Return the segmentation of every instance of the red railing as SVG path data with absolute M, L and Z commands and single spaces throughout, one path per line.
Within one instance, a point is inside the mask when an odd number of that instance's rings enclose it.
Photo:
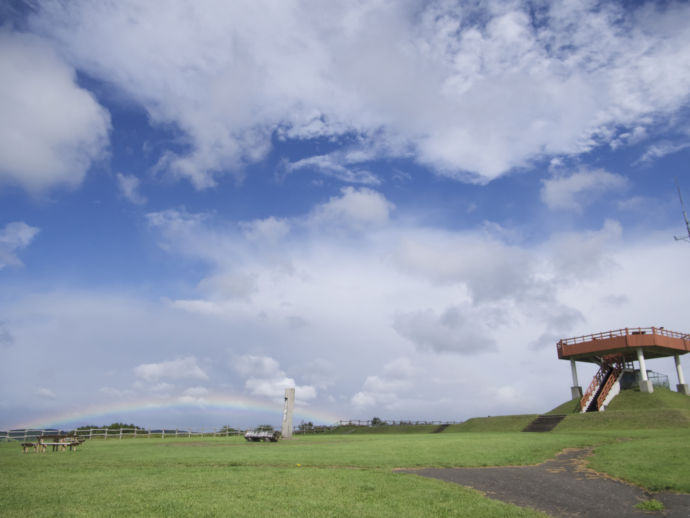
M 558 343 L 559 348 L 564 346 L 587 342 L 598 339 L 607 339 L 622 336 L 645 334 L 657 335 L 686 340 L 690 340 L 690 335 L 686 333 L 682 333 L 668 330 L 658 327 L 639 327 L 637 328 L 627 328 L 602 332 L 576 337 L 561 339 Z
M 593 378 L 584 396 L 581 398 L 580 405 L 581 410 L 584 412 L 591 402 L 591 399 L 603 382 L 610 370 L 614 369 L 597 399 L 597 409 L 601 408 L 601 404 L 605 399 L 618 376 L 623 369 L 624 363 L 624 358 L 619 355 L 613 355 L 602 358 L 602 362 L 599 369 Z
M 602 363 L 599 369 L 593 378 L 587 390 L 581 400 L 580 405 L 581 411 L 585 411 L 589 403 L 591 398 L 601 384 L 606 375 L 609 367 L 604 363 Z
M 618 361 L 615 365 L 600 394 L 597 400 L 597 410 L 601 409 L 602 406 L 611 389 L 615 383 L 623 369 L 622 361 Z

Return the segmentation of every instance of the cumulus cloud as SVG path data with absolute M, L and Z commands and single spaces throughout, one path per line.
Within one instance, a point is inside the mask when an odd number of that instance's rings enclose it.
M 55 43 L 75 66 L 115 86 L 146 108 L 154 124 L 174 124 L 181 132 L 189 152 L 169 151 L 159 161 L 159 171 L 191 181 L 198 189 L 212 186 L 230 170 L 241 177 L 245 165 L 265 158 L 274 139 L 323 139 L 345 142 L 364 151 L 359 159 L 345 154 L 321 154 L 296 160 L 290 168 L 312 168 L 347 182 L 372 183 L 378 178 L 365 167 L 370 158 L 410 156 L 445 176 L 483 183 L 545 156 L 579 154 L 606 142 L 627 142 L 631 134 L 643 135 L 646 127 L 687 105 L 690 88 L 690 40 L 682 21 L 690 17 L 690 6 L 684 3 L 644 4 L 633 8 L 624 3 L 550 2 L 535 11 L 522 2 L 426 3 L 423 7 L 403 2 L 313 4 L 307 0 L 290 0 L 279 3 L 175 2 L 122 2 L 100 3 L 85 1 L 41 3 L 29 26 Z
M 318 205 L 309 216 L 309 222 L 314 225 L 321 226 L 339 226 L 357 229 L 364 229 L 372 226 L 381 226 L 388 222 L 390 213 L 395 206 L 380 193 L 368 188 L 360 188 L 346 187 L 341 190 L 341 195 L 330 198 L 328 202 Z
M 31 226 L 23 222 L 12 222 L 7 224 L 0 231 L 0 270 L 7 266 L 20 266 L 22 263 L 16 255 L 17 251 L 28 246 L 39 231 L 39 229 Z
M 486 327 L 486 320 L 480 317 L 477 312 L 469 308 L 463 309 L 456 307 L 448 308 L 440 315 L 432 310 L 425 310 L 399 314 L 395 316 L 394 327 L 398 333 L 412 342 L 422 350 L 430 350 L 441 353 L 448 352 L 466 354 L 474 354 L 493 351 L 497 350 L 497 344 Z
M 535 265 L 535 259 L 527 252 L 519 247 L 510 245 L 500 240 L 478 233 L 458 233 L 426 230 L 422 232 L 408 232 L 400 242 L 394 255 L 394 259 L 400 268 L 422 276 L 440 284 L 461 283 L 467 287 L 472 297 L 477 301 L 486 301 L 497 300 L 519 294 L 526 288 Z
M 244 355 L 236 359 L 233 365 L 236 371 L 246 378 L 245 387 L 251 395 L 272 398 L 282 398 L 286 388 L 295 388 L 295 400 L 308 401 L 316 398 L 316 389 L 310 385 L 298 386 L 294 379 L 287 377 L 286 373 L 280 368 L 279 364 L 275 359 L 266 356 Z
M 280 218 L 271 217 L 240 223 L 244 236 L 253 241 L 265 241 L 274 242 L 279 240 L 288 234 L 290 230 L 290 225 L 288 221 Z
M 102 157 L 107 146 L 110 121 L 108 112 L 98 104 L 91 94 L 76 84 L 74 69 L 61 60 L 46 42 L 35 36 L 9 32 L 3 28 L 0 32 L 0 75 L 4 79 L 0 83 L 0 112 L 4 115 L 0 119 L 0 183 L 17 185 L 33 193 L 38 193 L 56 186 L 74 187 L 80 184 L 93 161 Z
M 596 278 L 605 272 L 616 268 L 616 263 L 612 256 L 612 251 L 620 242 L 622 235 L 622 227 L 619 222 L 612 220 L 606 220 L 601 229 L 592 231 L 559 233 L 551 237 L 550 246 L 552 250 L 551 261 L 557 278 L 563 281 L 575 279 Z
M 414 387 L 416 379 L 422 374 L 422 370 L 414 367 L 410 359 L 406 357 L 402 357 L 385 364 L 381 375 L 371 375 L 366 378 L 360 391 L 352 396 L 351 403 L 356 409 L 361 410 L 369 407 L 380 406 L 390 410 L 402 405 L 408 392 Z
M 135 368 L 134 372 L 137 377 L 149 382 L 155 382 L 164 379 L 170 379 L 174 380 L 179 379 L 208 379 L 206 372 L 198 366 L 196 358 L 192 356 L 157 363 L 141 364 Z
M 599 169 L 593 170 L 582 170 L 565 177 L 560 177 L 544 180 L 540 193 L 542 201 L 551 209 L 570 209 L 580 211 L 587 205 L 608 192 L 619 192 L 627 186 L 627 179 L 621 175 Z
M 136 205 L 142 205 L 146 203 L 147 199 L 139 192 L 140 180 L 136 176 L 117 173 L 116 177 L 120 191 L 125 198 Z

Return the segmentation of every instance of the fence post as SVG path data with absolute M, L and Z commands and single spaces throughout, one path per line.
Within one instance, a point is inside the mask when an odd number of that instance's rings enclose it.
M 165 428 L 162 429 L 161 438 L 164 439 L 165 437 Z
M 123 434 L 123 430 L 124 429 L 120 428 L 119 433 L 119 438 L 121 441 Z

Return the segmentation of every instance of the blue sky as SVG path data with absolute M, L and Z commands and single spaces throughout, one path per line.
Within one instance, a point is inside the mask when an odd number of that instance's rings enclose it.
M 569 397 L 570 365 L 556 360 L 556 339 L 627 326 L 659 326 L 687 332 L 689 244 L 672 238 L 685 232 L 673 178 L 690 201 L 690 6 L 682 2 L 343 2 L 114 2 L 6 2 L 0 9 L 0 346 L 0 427 L 97 419 L 137 421 L 137 425 L 186 427 L 249 426 L 279 416 L 283 388 L 296 386 L 299 419 L 362 418 L 460 420 L 473 416 L 546 411 Z M 672 361 L 655 360 L 649 366 L 675 380 Z M 254 401 L 256 414 L 217 402 Z M 585 386 L 593 368 L 582 365 Z M 261 413 L 274 404 L 275 416 Z

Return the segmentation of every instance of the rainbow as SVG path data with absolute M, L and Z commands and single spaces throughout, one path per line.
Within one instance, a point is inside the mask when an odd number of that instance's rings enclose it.
M 64 411 L 51 415 L 41 417 L 9 427 L 11 429 L 34 429 L 59 428 L 68 424 L 87 425 L 99 418 L 103 418 L 115 414 L 119 415 L 137 413 L 149 411 L 190 409 L 199 410 L 249 412 L 282 415 L 282 402 L 270 401 L 234 395 L 209 395 L 204 397 L 194 398 L 179 397 L 163 398 L 149 398 L 111 403 L 84 407 L 78 410 Z M 329 412 L 309 407 L 296 406 L 294 410 L 294 418 L 322 424 L 332 424 L 338 421 L 339 417 Z

